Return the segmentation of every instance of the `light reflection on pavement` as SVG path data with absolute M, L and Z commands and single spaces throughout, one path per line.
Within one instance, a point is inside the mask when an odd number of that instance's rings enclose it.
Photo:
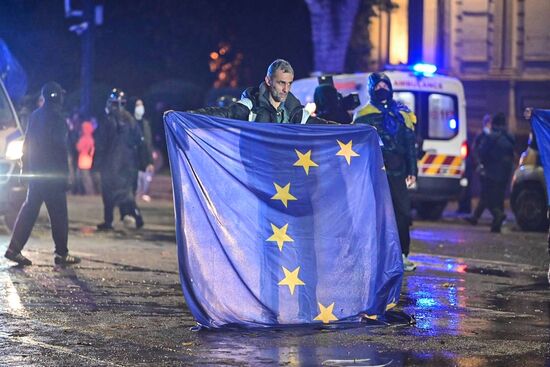
M 96 234 L 92 228 L 100 211 L 90 198 L 71 198 L 78 203 L 76 221 L 71 223 L 70 251 L 84 258 L 83 264 L 72 268 L 56 268 L 52 266 L 52 245 L 48 225 L 40 224 L 26 250 L 35 265 L 22 269 L 14 267 L 4 259 L 0 259 L 0 365 L 23 366 L 129 366 L 144 365 L 167 366 L 198 364 L 208 366 L 233 365 L 342 366 L 511 366 L 520 361 L 523 366 L 549 365 L 550 341 L 550 304 L 545 274 L 540 253 L 546 255 L 544 246 L 537 247 L 545 234 L 517 233 L 508 227 L 501 236 L 489 234 L 486 227 L 466 227 L 457 221 L 447 220 L 440 223 L 415 222 L 411 260 L 418 264 L 417 272 L 405 274 L 401 298 L 397 308 L 415 317 L 416 326 L 361 326 L 338 330 L 301 329 L 287 330 L 189 331 L 195 323 L 184 303 L 179 280 L 169 205 L 144 204 L 144 214 L 152 223 L 139 233 L 118 230 L 113 233 Z M 0 255 L 5 251 L 9 235 L 0 233 Z

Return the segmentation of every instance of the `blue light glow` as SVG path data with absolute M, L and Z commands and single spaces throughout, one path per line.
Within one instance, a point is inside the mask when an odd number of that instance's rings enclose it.
M 450 119 L 448 123 L 449 124 L 449 128 L 453 130 L 455 130 L 457 127 L 457 123 L 456 119 Z
M 433 74 L 437 71 L 437 67 L 434 65 L 430 64 L 418 63 L 413 66 L 413 70 L 418 73 L 421 73 L 425 75 L 429 75 Z

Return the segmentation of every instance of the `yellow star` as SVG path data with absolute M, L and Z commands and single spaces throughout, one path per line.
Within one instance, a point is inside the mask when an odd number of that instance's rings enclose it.
M 291 237 L 286 234 L 286 232 L 288 228 L 288 223 L 283 226 L 284 227 L 279 228 L 273 224 L 271 222 L 271 226 L 273 231 L 273 235 L 269 237 L 266 241 L 270 241 L 277 242 L 280 251 L 282 251 L 284 243 L 285 242 L 294 242 L 294 241 Z
M 327 325 L 330 321 L 334 321 L 338 320 L 334 315 L 333 313 L 334 303 L 333 303 L 327 307 L 324 306 L 320 303 L 318 303 L 320 310 L 320 314 L 313 319 L 316 320 L 321 321 Z
M 291 200 L 298 200 L 289 192 L 290 188 L 290 183 L 283 187 L 280 186 L 276 183 L 274 183 L 277 193 L 270 199 L 277 200 L 281 200 L 285 207 L 288 207 L 288 201 Z
M 385 310 L 387 311 L 397 306 L 397 302 L 396 304 L 395 299 L 393 299 L 392 302 L 387 305 Z
M 278 285 L 288 285 L 290 290 L 291 295 L 293 295 L 295 287 L 299 285 L 305 285 L 305 284 L 302 280 L 298 278 L 298 274 L 300 269 L 300 267 L 298 267 L 294 270 L 291 272 L 287 269 L 284 267 L 282 267 L 285 275 L 284 279 L 279 282 Z
M 299 159 L 292 165 L 295 166 L 302 166 L 304 169 L 307 176 L 309 173 L 309 168 L 312 167 L 318 167 L 318 164 L 311 160 L 311 150 L 304 154 L 299 151 L 295 149 L 296 154 L 297 154 Z
M 338 140 L 337 141 L 340 147 L 340 151 L 336 153 L 336 155 L 345 157 L 348 164 L 349 166 L 351 163 L 351 157 L 355 157 L 359 156 L 359 154 L 352 150 L 352 140 L 351 140 L 346 144 L 343 143 Z

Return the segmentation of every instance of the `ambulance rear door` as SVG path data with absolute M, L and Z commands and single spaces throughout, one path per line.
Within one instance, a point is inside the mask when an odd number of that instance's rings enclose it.
M 388 75 L 392 81 L 395 99 L 407 105 L 417 116 L 416 132 L 418 139 L 419 156 L 418 165 L 419 173 L 416 187 L 411 192 L 413 203 L 420 217 L 434 220 L 439 218 L 449 200 L 457 200 L 467 183 L 464 177 L 465 171 L 467 128 L 464 91 L 459 79 L 438 75 L 420 77 L 412 73 L 389 71 Z

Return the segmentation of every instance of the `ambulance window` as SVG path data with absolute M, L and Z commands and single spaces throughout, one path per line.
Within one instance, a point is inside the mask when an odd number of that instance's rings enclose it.
M 458 123 L 455 99 L 451 96 L 433 93 L 428 96 L 428 114 L 429 118 L 428 137 L 434 139 L 449 139 L 455 136 L 458 132 Z
M 413 93 L 409 92 L 395 92 L 394 95 L 394 100 L 398 101 L 402 103 L 408 107 L 412 112 L 415 112 L 415 97 Z

